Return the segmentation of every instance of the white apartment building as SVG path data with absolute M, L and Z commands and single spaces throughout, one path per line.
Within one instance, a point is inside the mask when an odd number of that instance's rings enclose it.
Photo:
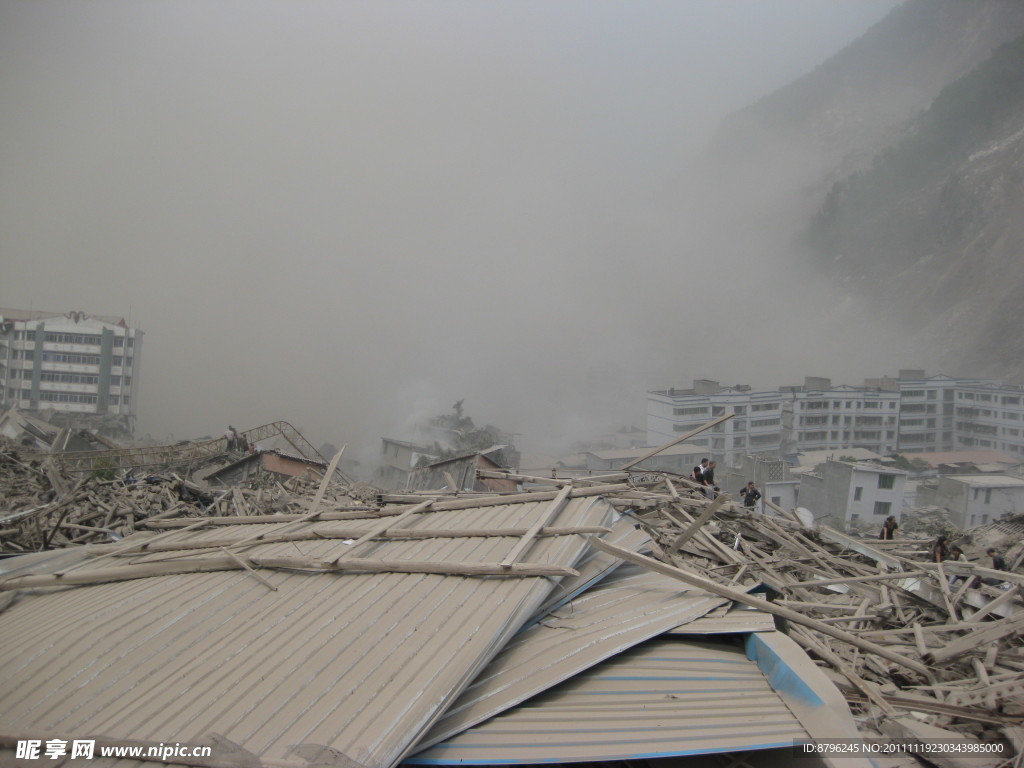
M 27 411 L 52 411 L 69 424 L 86 424 L 94 417 L 114 417 L 128 433 L 133 431 L 138 406 L 139 378 L 142 331 L 129 327 L 123 318 L 91 316 L 81 312 L 57 313 L 8 309 L 0 309 L 0 405 Z
M 716 381 L 695 379 L 693 389 L 671 389 L 648 392 L 647 442 L 651 445 L 662 445 L 712 420 L 728 413 L 735 414 L 733 418 L 689 439 L 687 443 L 701 448 L 710 456 L 729 465 L 736 465 L 744 454 L 777 455 L 781 444 L 781 417 L 782 395 L 779 391 L 754 392 L 746 385 L 723 387 Z
M 807 377 L 803 386 L 781 388 L 787 397 L 783 405 L 782 417 L 784 433 L 783 454 L 823 450 L 841 450 L 845 448 L 863 448 L 884 455 L 894 452 L 897 446 L 900 397 L 899 392 L 845 385 L 833 386 L 828 378 Z
M 801 480 L 798 503 L 811 511 L 816 520 L 844 530 L 853 525 L 881 526 L 887 516 L 894 515 L 900 522 L 907 476 L 906 472 L 874 465 L 837 461 L 828 461 L 810 473 L 804 474 Z
M 689 440 L 719 460 L 736 467 L 743 454 L 790 456 L 811 451 L 863 448 L 882 455 L 978 449 L 1000 450 L 1024 457 L 1024 387 L 1001 384 L 985 379 L 926 376 L 923 370 L 903 369 L 896 378 L 865 379 L 865 386 L 833 385 L 828 378 L 806 377 L 803 385 L 782 387 L 778 391 L 753 392 L 749 386 L 723 387 L 711 380 L 695 380 L 693 388 L 648 392 L 648 444 L 660 445 L 725 413 L 735 413 L 735 418 Z
M 917 503 L 923 506 L 938 506 L 949 510 L 953 517 L 952 522 L 961 528 L 966 529 L 994 522 L 1007 514 L 1014 515 L 1024 511 L 1024 479 L 1006 475 L 975 474 L 971 475 L 946 475 L 939 477 L 934 484 L 923 485 L 918 488 Z
M 883 388 L 897 389 L 900 395 L 898 452 L 905 453 L 952 451 L 956 448 L 954 413 L 956 392 L 963 387 L 989 383 L 983 380 L 958 378 L 941 375 L 926 377 L 924 370 L 901 370 L 897 379 L 886 379 L 864 382 L 867 387 L 879 382 Z
M 955 390 L 953 429 L 956 443 L 954 448 L 975 448 L 1001 450 L 1014 455 L 1024 455 L 1024 387 L 998 384 L 989 382 L 962 386 Z

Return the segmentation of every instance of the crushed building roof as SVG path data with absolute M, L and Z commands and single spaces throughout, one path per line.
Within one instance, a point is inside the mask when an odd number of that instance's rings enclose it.
M 799 727 L 812 738 L 875 736 L 874 725 L 897 725 L 908 710 L 962 740 L 996 728 L 1009 740 L 1024 723 L 1023 576 L 1016 572 L 1024 552 L 1008 551 L 1009 573 L 974 563 L 929 563 L 927 540 L 868 541 L 812 524 L 773 504 L 765 515 L 743 508 L 724 494 L 709 500 L 684 476 L 641 470 L 584 478 L 544 478 L 481 470 L 481 476 L 539 489 L 503 494 L 435 490 L 395 495 L 341 482 L 330 470 L 317 488 L 294 479 L 266 488 L 224 489 L 211 505 L 186 509 L 157 486 L 153 512 L 117 543 L 35 553 L 0 563 L 0 749 L 11 749 L 18 738 L 65 738 L 216 745 L 218 758 L 206 768 L 321 768 L 391 768 L 404 759 L 428 761 L 432 749 L 448 749 L 438 762 L 478 752 L 490 761 L 584 759 L 595 761 L 777 746 L 792 723 L 773 722 L 763 731 L 741 717 L 711 716 L 719 739 L 653 739 L 660 686 L 672 684 L 670 704 L 685 704 L 689 691 L 708 698 L 713 668 L 726 664 L 737 634 L 762 675 L 742 674 L 730 683 L 723 706 L 739 712 L 753 690 L 774 689 Z M 694 677 L 657 671 L 645 692 L 628 696 L 606 672 L 659 642 L 683 653 L 717 649 Z M 593 707 L 593 745 L 581 745 L 576 694 L 618 701 L 616 729 Z M 86 489 L 81 505 L 89 514 L 108 514 L 88 498 L 89 482 L 57 489 L 50 512 Z M 124 494 L 141 491 L 115 479 L 99 502 L 117 512 Z M 48 473 L 12 463 L 42 483 Z M 642 753 L 622 741 L 650 741 Z M 123 761 L 119 768 L 142 768 L 139 761 Z M 475 746 L 452 750 L 465 737 Z

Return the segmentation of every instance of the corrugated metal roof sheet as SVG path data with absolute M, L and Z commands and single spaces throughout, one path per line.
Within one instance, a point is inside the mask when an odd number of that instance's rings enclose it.
M 620 652 L 683 623 L 703 615 L 728 601 L 702 591 L 688 588 L 677 580 L 625 563 L 595 587 L 517 635 L 473 682 L 423 739 L 421 745 L 435 743 L 499 713 Z
M 579 576 L 565 578 L 558 584 L 538 611 L 536 618 L 540 618 L 600 581 L 622 564 L 621 560 L 600 550 L 592 549 L 574 566 L 579 572 Z M 636 552 L 650 551 L 651 537 L 630 517 L 621 517 L 612 525 L 612 531 L 602 537 L 605 541 Z
M 699 634 L 740 634 L 754 632 L 772 632 L 776 630 L 775 620 L 772 614 L 734 603 L 720 607 L 706 615 L 668 631 L 666 634 L 690 635 Z
M 624 760 L 789 747 L 796 739 L 808 739 L 807 732 L 738 643 L 696 642 L 679 638 L 656 638 L 597 666 L 507 712 L 410 758 L 409 764 L 510 764 Z
M 23 595 L 0 616 L 0 733 L 49 738 L 90 738 L 94 735 L 155 742 L 209 743 L 208 734 L 217 733 L 262 759 L 301 761 L 296 755 L 324 746 L 365 766 L 392 766 L 545 599 L 553 584 L 545 577 L 478 577 L 391 573 L 303 573 L 285 570 L 260 570 L 276 592 L 244 571 L 177 574 Z M 183 543 L 240 541 L 256 534 L 309 533 L 302 541 L 250 542 L 238 554 L 328 560 L 347 554 L 344 540 L 318 538 L 362 524 L 368 529 L 381 520 L 361 520 L 230 526 L 166 534 L 159 540 Z M 367 542 L 361 555 L 372 561 L 501 562 L 519 542 L 518 537 L 471 537 Z M 401 528 L 464 529 L 527 528 L 547 518 L 552 502 L 529 502 L 417 514 L 401 522 Z M 537 563 L 571 565 L 586 551 L 584 536 L 537 537 L 522 559 Z M 569 499 L 550 526 L 602 525 L 611 520 L 611 506 L 596 497 Z M 134 567 L 182 556 L 181 552 L 133 556 Z M 109 560 L 77 572 L 109 566 Z M 189 552 L 188 559 L 211 558 Z

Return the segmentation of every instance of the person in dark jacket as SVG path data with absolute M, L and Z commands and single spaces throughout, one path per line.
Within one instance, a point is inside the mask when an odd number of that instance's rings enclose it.
M 879 538 L 883 540 L 892 540 L 896 538 L 899 526 L 896 520 L 895 516 L 888 516 L 884 522 L 881 530 Z
M 940 563 L 949 558 L 948 538 L 944 535 L 939 535 L 931 550 L 931 556 L 932 562 Z
M 746 486 L 741 492 L 744 507 L 749 508 L 754 508 L 757 501 L 761 498 L 761 494 L 758 490 L 754 481 L 749 481 Z
M 721 489 L 715 484 L 715 469 L 717 462 L 710 460 L 703 472 L 704 483 L 706 487 L 703 491 L 708 498 L 715 498 Z
M 992 558 L 992 570 L 1008 571 L 1009 570 L 1006 564 L 1005 559 L 1001 554 L 999 554 L 995 548 L 990 547 L 986 551 L 986 555 Z

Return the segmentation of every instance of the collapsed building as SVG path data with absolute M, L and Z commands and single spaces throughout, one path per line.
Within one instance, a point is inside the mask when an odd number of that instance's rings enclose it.
M 654 450 L 600 476 L 524 475 L 464 457 L 422 473 L 424 487 L 393 492 L 371 489 L 338 473 L 340 453 L 311 475 L 244 476 L 222 471 L 250 459 L 228 452 L 223 439 L 105 457 L 28 453 L 8 443 L 0 455 L 0 481 L 21 489 L 2 511 L 5 544 L 16 531 L 24 554 L 0 561 L 0 748 L 13 751 L 87 741 L 100 751 L 137 746 L 127 762 L 140 765 L 171 743 L 190 747 L 170 762 L 200 767 L 576 764 L 788 765 L 798 744 L 831 739 L 944 739 L 992 766 L 1022 753 L 1024 714 L 1024 577 L 1015 572 L 1024 556 L 1024 522 L 978 532 L 977 546 L 1000 546 L 1011 570 L 995 571 L 983 561 L 930 563 L 927 540 L 867 541 L 807 520 L 768 500 L 763 512 L 738 506 L 726 493 L 711 499 L 684 476 L 642 468 Z M 306 441 L 278 426 L 300 456 Z M 838 766 L 872 765 L 866 758 L 842 758 Z M 114 478 L 96 477 L 95 467 L 113 468 Z M 96 515 L 73 529 L 62 521 Z

